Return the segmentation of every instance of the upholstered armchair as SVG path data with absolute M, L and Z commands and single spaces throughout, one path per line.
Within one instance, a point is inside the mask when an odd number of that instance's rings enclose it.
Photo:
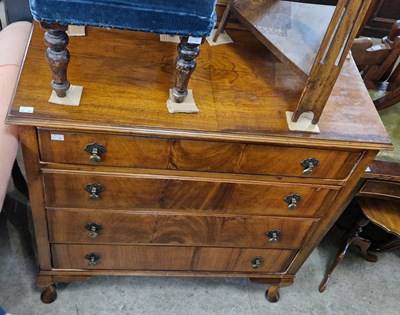
M 121 29 L 161 34 L 180 35 L 180 42 L 178 49 L 178 56 L 176 60 L 176 74 L 175 85 L 172 90 L 172 94 L 176 102 L 183 102 L 188 93 L 187 88 L 190 77 L 196 66 L 196 58 L 199 53 L 199 46 L 205 37 L 210 34 L 215 24 L 216 19 L 215 8 L 216 0 L 199 0 L 193 1 L 179 0 L 51 0 L 30 0 L 30 6 L 33 16 L 46 31 L 45 36 L 45 42 L 48 47 L 46 57 L 53 73 L 52 89 L 56 92 L 58 97 L 65 97 L 70 85 L 67 79 L 67 67 L 70 57 L 67 47 L 68 43 L 68 36 L 66 32 L 68 25 L 80 25 Z

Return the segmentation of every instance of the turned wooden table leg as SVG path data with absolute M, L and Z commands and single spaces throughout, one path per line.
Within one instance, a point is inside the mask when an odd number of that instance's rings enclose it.
M 44 37 L 45 42 L 48 47 L 46 51 L 46 58 L 50 66 L 52 72 L 53 78 L 51 85 L 52 89 L 54 90 L 58 97 L 65 97 L 66 93 L 70 86 L 70 84 L 67 79 L 67 68 L 70 58 L 70 54 L 67 48 L 69 41 L 68 35 L 66 33 L 68 26 L 57 24 L 49 24 L 41 21 L 41 25 L 46 31 Z
M 178 55 L 176 59 L 176 71 L 175 86 L 172 91 L 173 96 L 176 102 L 179 103 L 183 102 L 186 97 L 188 93 L 187 89 L 190 78 L 196 67 L 196 58 L 199 54 L 200 50 L 199 44 L 192 44 L 188 42 L 188 37 L 181 37 L 181 41 L 178 47 Z
M 365 226 L 370 222 L 367 218 L 361 217 L 356 223 L 354 228 L 351 231 L 346 237 L 344 242 L 339 250 L 333 263 L 326 273 L 323 279 L 320 284 L 319 289 L 320 293 L 324 292 L 333 272 L 338 265 L 342 262 L 348 249 L 351 244 L 353 244 L 359 247 L 362 255 L 366 258 L 366 260 L 371 262 L 375 262 L 379 259 L 375 255 L 371 255 L 366 252 L 371 244 L 370 240 L 364 239 L 359 235 L 362 231 Z

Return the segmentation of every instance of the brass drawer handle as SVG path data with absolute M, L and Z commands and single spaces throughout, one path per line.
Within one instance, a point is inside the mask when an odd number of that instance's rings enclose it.
M 96 238 L 97 237 L 99 233 L 98 233 L 102 228 L 103 230 L 103 226 L 99 224 L 95 223 L 89 223 L 85 225 L 85 228 L 90 231 L 89 232 L 88 237 L 92 238 Z
M 99 194 L 101 193 L 105 190 L 103 185 L 96 183 L 91 183 L 86 186 L 85 190 L 90 193 L 89 199 L 94 200 L 100 199 L 98 198 L 100 197 Z
M 281 236 L 282 232 L 279 230 L 271 230 L 267 232 L 266 235 L 269 239 L 269 243 L 270 242 L 274 243 L 278 241 L 278 237 Z
M 105 146 L 96 142 L 88 144 L 85 147 L 85 151 L 89 153 L 90 155 L 89 159 L 92 163 L 93 162 L 97 163 L 101 161 L 101 155 L 105 153 L 107 151 Z
M 258 256 L 254 257 L 251 261 L 252 267 L 253 269 L 257 269 L 261 266 L 264 261 L 264 258 L 261 256 Z
M 285 200 L 289 205 L 288 204 L 288 209 L 291 210 L 295 209 L 297 207 L 297 203 L 301 200 L 301 196 L 298 194 L 294 193 L 294 194 L 289 195 L 284 198 L 284 202 Z
M 86 259 L 88 260 L 88 266 L 96 266 L 101 257 L 99 254 L 95 253 L 90 253 L 86 255 L 85 258 Z
M 301 162 L 301 165 L 304 169 L 302 173 L 304 174 L 302 175 L 308 175 L 312 173 L 314 168 L 318 166 L 319 164 L 319 160 L 315 158 L 308 158 Z

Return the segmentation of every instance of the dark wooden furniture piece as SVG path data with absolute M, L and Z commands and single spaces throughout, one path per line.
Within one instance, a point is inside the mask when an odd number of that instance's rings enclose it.
M 18 21 L 25 21 L 32 22 L 33 19 L 31 13 L 29 9 L 29 0 L 2 0 L 4 1 L 5 11 L 7 21 L 7 25 Z
M 79 107 L 48 105 L 46 84 L 51 78 L 43 58 L 42 29 L 36 25 L 7 122 L 19 126 L 31 200 L 40 268 L 37 283 L 43 288 L 42 301 L 49 303 L 56 298 L 56 283 L 83 280 L 95 275 L 138 275 L 236 277 L 249 277 L 255 281 L 268 283 L 267 300 L 274 302 L 279 298 L 279 288 L 292 284 L 298 270 L 344 209 L 361 175 L 380 149 L 392 148 L 388 136 L 352 60 L 346 60 L 340 77 L 326 106 L 326 115 L 320 119 L 321 134 L 289 132 L 284 117 L 286 110 L 294 110 L 303 89 L 302 80 L 270 54 L 249 32 L 231 32 L 234 44 L 210 47 L 206 45 L 192 79 L 193 87 L 203 94 L 198 100 L 202 110 L 196 115 L 170 115 L 164 110 L 167 87 L 172 83 L 170 74 L 174 68 L 175 44 L 159 42 L 156 36 L 142 33 L 88 28 L 86 38 L 71 38 L 70 46 L 77 56 L 69 66 L 71 79 L 82 82 L 86 93 Z M 110 50 L 110 40 L 116 47 Z M 147 54 L 141 53 L 145 45 Z
M 400 66 L 394 67 L 400 53 L 400 23 L 396 21 L 393 25 L 389 35 L 382 40 L 382 44 L 372 46 L 372 41 L 368 38 L 356 39 L 352 48 L 352 53 L 367 87 L 373 91 L 380 90 L 382 94 L 387 91 L 384 96 L 375 100 L 374 104 L 378 110 L 387 109 L 385 115 L 392 116 L 387 129 L 395 146 L 394 154 L 382 154 L 378 158 L 387 160 L 374 160 L 369 167 L 370 171 L 366 172 L 360 182 L 360 188 L 357 193 L 357 199 L 362 211 L 362 215 L 345 237 L 333 263 L 326 273 L 319 287 L 320 293 L 325 290 L 334 270 L 343 260 L 350 245 L 354 244 L 360 248 L 362 254 L 368 261 L 377 262 L 377 257 L 368 253 L 369 248 L 378 251 L 400 248 L 400 163 L 398 159 L 400 147 L 396 146 L 399 135 L 397 131 L 400 120 L 399 111 L 393 106 L 400 101 Z M 363 228 L 371 222 L 389 233 L 394 234 L 392 238 L 382 244 L 371 244 L 371 240 L 362 236 Z
M 382 96 L 374 100 L 374 102 L 378 110 L 382 110 L 392 106 L 400 102 L 400 65 L 396 63 L 400 55 L 400 19 L 393 24 L 388 36 L 383 37 L 381 44 L 373 45 L 371 38 L 357 38 L 354 42 L 351 50 L 355 61 L 359 69 L 365 83 L 368 89 L 379 91 Z
M 374 262 L 378 260 L 377 256 L 368 253 L 369 248 L 376 251 L 392 250 L 400 248 L 400 163 L 380 161 L 376 160 L 370 166 L 370 171 L 365 173 L 362 180 L 362 185 L 357 195 L 357 199 L 362 211 L 362 215 L 345 238 L 332 265 L 327 271 L 319 287 L 320 292 L 325 291 L 332 274 L 335 269 L 343 260 L 350 245 L 354 244 L 360 248 L 361 254 L 365 257 L 367 261 Z M 395 236 L 389 240 L 379 244 L 371 244 L 370 240 L 365 238 L 361 235 L 365 226 L 371 222 L 380 227 Z
M 293 1 L 271 0 L 258 1 L 248 0 L 230 0 L 227 6 L 217 31 L 214 41 L 224 29 L 232 13 L 278 58 L 289 66 L 306 81 L 304 88 L 291 120 L 297 122 L 302 113 L 310 111 L 314 114 L 312 123 L 316 124 L 319 120 L 356 35 L 372 0 L 338 0 L 336 6 L 314 4 L 318 1 Z
M 397 0 L 372 0 L 370 7 L 368 11 L 360 29 L 359 35 L 364 36 L 377 38 L 381 38 L 387 35 L 392 27 L 393 23 L 400 18 L 400 2 Z

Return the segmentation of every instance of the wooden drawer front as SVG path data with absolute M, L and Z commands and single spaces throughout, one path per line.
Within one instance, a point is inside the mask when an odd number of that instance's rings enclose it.
M 343 179 L 348 176 L 360 157 L 361 152 L 353 152 L 318 149 L 273 146 L 255 145 L 248 145 L 244 153 L 240 165 L 239 171 L 243 173 L 276 175 L 309 177 L 314 178 Z M 303 169 L 301 162 L 310 158 L 315 158 L 319 161 L 319 165 L 313 169 L 311 174 L 303 175 Z
M 299 248 L 311 227 L 312 224 L 318 220 L 314 219 L 287 218 L 271 217 L 256 217 L 233 217 L 225 219 L 222 234 L 219 240 L 219 245 L 230 246 L 235 246 L 235 244 L 239 244 L 244 247 L 257 247 L 280 248 Z M 277 232 L 277 237 L 273 238 L 274 231 Z
M 294 258 L 296 251 L 292 250 L 221 248 L 186 247 L 134 246 L 90 245 L 80 245 L 52 244 L 53 267 L 63 269 L 130 270 L 206 271 L 235 272 L 284 272 Z M 96 261 L 96 265 L 89 265 L 89 260 L 87 257 L 91 254 L 95 254 L 100 258 Z M 262 262 L 258 268 L 253 268 L 253 264 L 252 260 L 257 257 L 262 257 Z
M 48 162 L 95 165 L 147 168 L 191 170 L 200 171 L 234 172 L 237 167 L 240 157 L 245 145 L 231 143 L 164 139 L 132 136 L 110 135 L 95 133 L 75 133 L 56 130 L 52 131 L 39 129 L 39 134 L 41 157 L 43 161 Z M 84 150 L 86 145 L 92 143 L 98 143 L 106 147 L 106 152 L 102 154 L 100 162 L 93 162 L 89 160 L 90 154 Z M 62 137 L 63 141 L 51 140 Z
M 93 211 L 65 210 L 47 210 L 49 237 L 50 242 L 69 243 L 151 243 L 156 220 L 156 215 L 131 215 L 123 214 L 113 211 Z M 90 233 L 89 224 L 101 226 L 95 229 L 96 236 Z
M 270 249 L 266 250 L 254 249 L 226 248 L 207 248 L 203 247 L 198 249 L 193 262 L 193 269 L 200 271 L 219 271 L 254 272 L 285 272 L 293 259 L 297 251 L 293 250 L 280 250 Z M 262 260 L 259 268 L 253 268 L 253 259 L 260 256 Z
M 96 165 L 131 167 L 154 168 L 166 169 L 168 165 L 169 140 L 164 139 L 140 137 L 108 135 L 104 134 L 89 133 L 67 132 L 59 130 L 47 130 L 39 129 L 38 133 L 39 137 L 40 152 L 42 161 L 48 162 L 77 164 Z M 87 145 L 95 142 L 102 145 L 106 148 L 106 152 L 100 155 L 100 162 L 93 162 L 88 158 L 92 155 L 84 150 Z M 53 140 L 51 139 L 64 139 L 62 140 Z
M 128 214 L 115 211 L 89 211 L 67 210 L 48 210 L 50 242 L 59 243 L 119 243 L 130 244 L 139 243 L 195 245 L 211 245 L 241 247 L 286 248 L 298 249 L 315 219 L 303 219 L 271 217 L 222 217 L 204 216 L 141 214 Z M 95 238 L 90 237 L 86 225 L 94 223 L 102 227 Z M 276 242 L 271 242 L 266 234 L 277 229 L 279 234 Z
M 245 148 L 244 144 L 224 142 L 202 141 L 178 140 L 172 140 L 169 169 L 203 171 L 226 172 L 237 172 L 237 168 L 239 163 L 241 154 Z
M 176 209 L 180 211 L 194 210 L 250 214 L 268 214 L 292 216 L 302 216 L 315 215 L 323 203 L 329 204 L 338 191 L 318 186 L 292 185 L 278 185 L 271 183 L 250 184 L 240 183 L 223 183 L 219 182 L 154 178 L 148 178 L 121 176 L 81 175 L 45 172 L 44 177 L 47 206 L 53 207 L 82 208 L 139 209 Z M 99 199 L 95 200 L 90 199 L 90 193 L 86 191 L 87 184 L 100 184 L 104 191 L 98 194 Z M 301 200 L 297 202 L 297 207 L 292 210 L 288 209 L 289 203 L 284 200 L 288 195 L 297 194 L 301 196 Z
M 178 140 L 92 133 L 76 133 L 57 130 L 47 130 L 39 129 L 39 138 L 42 161 L 49 162 L 93 165 L 182 170 L 241 173 L 302 177 L 338 179 L 346 178 L 360 157 L 360 152 L 351 152 L 330 150 L 275 146 L 271 145 L 247 145 L 236 143 L 210 141 Z M 96 142 L 106 147 L 106 152 L 102 154 L 100 162 L 92 162 L 89 158 L 91 154 L 85 151 L 85 145 Z M 317 158 L 320 164 L 308 175 L 303 175 L 303 169 L 301 162 L 310 158 Z

